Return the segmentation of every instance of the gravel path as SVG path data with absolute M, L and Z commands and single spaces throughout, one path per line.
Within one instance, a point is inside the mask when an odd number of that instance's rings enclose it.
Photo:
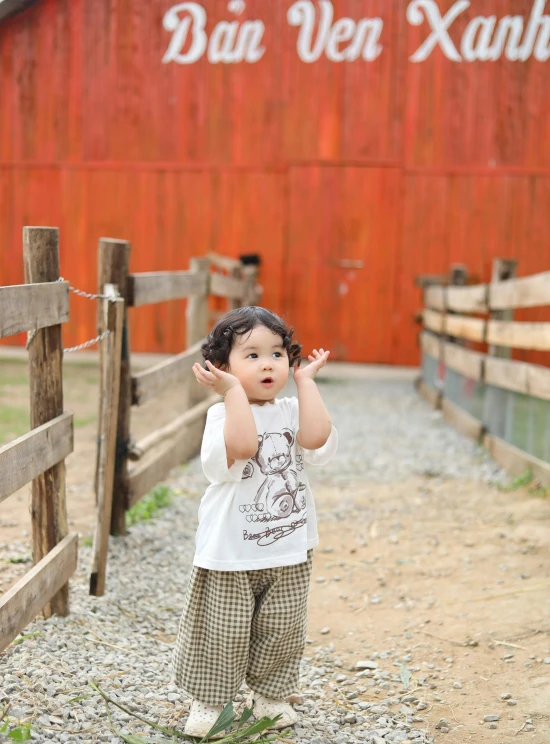
M 84 742 L 120 742 L 110 727 L 102 700 L 87 684 L 93 678 L 109 694 L 131 710 L 166 725 L 183 726 L 189 703 L 170 681 L 170 660 L 192 556 L 197 507 L 205 482 L 197 459 L 188 466 L 174 473 L 171 484 L 180 497 L 154 521 L 133 527 L 127 537 L 111 540 L 106 596 L 98 599 L 88 596 L 89 548 L 81 547 L 78 573 L 71 583 L 71 616 L 32 623 L 25 631 L 26 639 L 5 651 L 0 664 L 0 699 L 10 702 L 10 717 L 32 722 L 33 741 Z M 383 483 L 404 479 L 418 473 L 492 481 L 505 477 L 486 455 L 443 423 L 440 416 L 419 399 L 409 382 L 337 381 L 328 379 L 321 382 L 323 395 L 340 435 L 340 450 L 330 465 L 313 471 L 311 481 L 321 486 L 373 481 Z M 428 744 L 434 740 L 423 728 L 417 714 L 425 708 L 420 689 L 412 696 L 403 685 L 404 661 L 389 649 L 380 649 L 363 660 L 360 668 L 346 669 L 331 644 L 318 647 L 308 645 L 303 663 L 302 691 L 295 701 L 304 718 L 294 731 L 284 733 L 285 740 L 305 744 L 409 744 Z M 123 733 L 146 731 L 145 726 L 113 708 L 113 720 Z M 375 703 L 353 702 L 367 687 L 378 687 L 384 691 Z

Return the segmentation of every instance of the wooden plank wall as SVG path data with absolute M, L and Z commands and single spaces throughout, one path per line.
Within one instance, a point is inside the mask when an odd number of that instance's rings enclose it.
M 309 65 L 300 60 L 295 47 L 299 30 L 286 21 L 292 0 L 247 0 L 241 19 L 262 19 L 266 52 L 258 63 L 212 64 L 204 58 L 193 64 L 161 63 L 172 34 L 163 29 L 163 17 L 176 0 L 41 0 L 0 26 L 0 275 L 3 285 L 22 282 L 19 253 L 21 227 L 26 224 L 59 225 L 64 247 L 60 273 L 81 289 L 96 289 L 97 239 L 103 235 L 132 241 L 131 272 L 187 269 L 190 257 L 213 251 L 232 256 L 256 251 L 263 259 L 264 304 L 288 316 L 306 347 L 320 344 L 333 349 L 333 357 L 353 361 L 412 364 L 418 361 L 413 317 L 422 300 L 411 279 L 418 274 L 444 273 L 451 262 L 464 263 L 478 281 L 488 281 L 493 257 L 518 258 L 519 276 L 547 270 L 550 264 L 550 119 L 543 108 L 550 85 L 550 61 L 451 62 L 437 47 L 423 63 L 408 60 L 430 33 L 426 22 L 417 27 L 407 21 L 408 0 L 334 0 L 334 18 L 377 16 L 383 19 L 382 53 L 375 61 L 331 62 L 324 55 Z M 131 341 L 133 350 L 178 352 L 184 333 L 184 302 L 131 310 L 138 319 Z M 530 15 L 535 0 L 474 0 L 449 30 L 457 46 L 467 22 L 477 15 Z M 94 336 L 95 307 L 76 298 L 71 306 L 71 323 L 63 332 L 66 346 Z M 217 21 L 234 19 L 225 0 L 202 0 L 210 32 Z M 525 317 L 534 321 L 548 318 L 541 310 L 528 310 Z M 443 16 L 453 0 L 437 0 Z

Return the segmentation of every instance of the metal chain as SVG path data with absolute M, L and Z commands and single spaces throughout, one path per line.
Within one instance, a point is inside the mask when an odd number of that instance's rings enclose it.
M 74 293 L 82 297 L 90 299 L 97 299 L 114 300 L 115 298 L 111 296 L 102 294 L 95 294 L 86 292 L 82 290 L 76 288 L 69 284 L 69 289 Z M 61 276 L 57 281 L 63 282 L 66 280 Z
M 93 339 L 92 339 L 75 346 L 63 349 L 64 353 L 69 353 L 81 350 L 92 346 L 98 343 L 108 336 L 112 332 L 108 329 Z M 70 291 L 82 297 L 93 300 L 100 299 L 113 301 L 117 298 L 109 295 L 89 293 L 76 288 L 69 284 Z M 27 335 L 26 349 L 28 350 L 39 329 L 34 329 L 33 331 L 29 331 Z M 60 276 L 56 282 L 63 282 L 66 280 Z
M 101 341 L 105 338 L 112 332 L 108 329 L 95 338 L 82 343 L 76 346 L 62 349 L 64 353 L 69 353 L 81 350 L 92 346 Z

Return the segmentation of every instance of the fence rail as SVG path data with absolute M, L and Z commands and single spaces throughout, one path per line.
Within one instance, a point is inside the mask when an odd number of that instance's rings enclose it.
M 423 330 L 419 336 L 422 355 L 422 375 L 418 382 L 419 392 L 435 407 L 441 408 L 446 419 L 462 432 L 484 444 L 498 462 L 513 472 L 532 470 L 534 476 L 544 485 L 550 485 L 550 367 L 511 359 L 512 350 L 550 351 L 550 322 L 533 322 L 513 320 L 513 311 L 517 309 L 550 306 L 550 271 L 527 277 L 515 278 L 515 262 L 497 260 L 493 267 L 493 282 L 468 286 L 438 285 L 430 283 L 424 289 Z
M 78 536 L 67 531 L 64 459 L 73 451 L 73 416 L 63 411 L 61 324 L 69 319 L 68 283 L 59 281 L 59 238 L 57 229 L 25 227 L 23 233 L 26 285 L 0 287 L 0 320 L 2 337 L 29 330 L 34 334 L 29 348 L 31 431 L 0 448 L 0 503 L 32 480 L 32 530 L 34 566 L 0 598 L 0 650 L 4 649 L 42 609 L 46 618 L 53 612 L 65 616 L 69 610 L 68 580 L 76 569 Z
M 131 247 L 127 241 L 101 239 L 99 245 L 99 293 L 103 294 L 105 285 L 115 285 L 126 302 L 121 322 L 123 327 L 118 370 L 118 398 L 115 412 L 117 423 L 109 440 L 103 439 L 103 447 L 108 451 L 97 457 L 96 490 L 102 482 L 106 497 L 102 506 L 99 498 L 98 524 L 104 532 L 107 522 L 113 535 L 125 534 L 125 513 L 158 483 L 166 478 L 171 469 L 189 459 L 199 451 L 208 408 L 219 399 L 198 386 L 192 372 L 193 364 L 202 359 L 201 350 L 211 323 L 219 316 L 219 302 L 226 302 L 226 310 L 245 304 L 255 303 L 261 291 L 257 284 L 258 268 L 253 266 L 243 266 L 240 261 L 215 254 L 191 259 L 189 271 L 153 272 L 133 274 L 129 271 Z M 187 297 L 186 322 L 186 350 L 143 371 L 132 373 L 130 342 L 131 313 L 126 309 Z M 153 400 L 163 392 L 178 386 L 178 398 L 186 400 L 185 411 L 169 423 L 149 433 L 136 443 L 131 436 L 131 410 Z M 99 596 L 105 590 L 106 536 L 102 548 L 94 551 L 94 568 L 90 582 L 90 592 Z M 103 360 L 100 397 L 104 400 L 111 376 Z M 110 482 L 105 484 L 105 469 L 101 470 L 101 462 L 110 458 L 114 466 L 109 472 Z

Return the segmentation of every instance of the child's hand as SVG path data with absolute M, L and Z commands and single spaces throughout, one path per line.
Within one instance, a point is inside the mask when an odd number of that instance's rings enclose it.
M 205 370 L 199 363 L 194 364 L 192 369 L 199 384 L 210 389 L 219 395 L 224 396 L 230 388 L 237 386 L 241 384 L 236 377 L 217 368 L 209 361 L 205 361 L 209 370 Z
M 329 357 L 330 351 L 325 351 L 321 348 L 320 350 L 314 349 L 312 355 L 307 356 L 310 363 L 308 366 L 302 369 L 295 369 L 294 374 L 294 381 L 297 383 L 306 379 L 314 379 L 321 368 L 324 367 Z

